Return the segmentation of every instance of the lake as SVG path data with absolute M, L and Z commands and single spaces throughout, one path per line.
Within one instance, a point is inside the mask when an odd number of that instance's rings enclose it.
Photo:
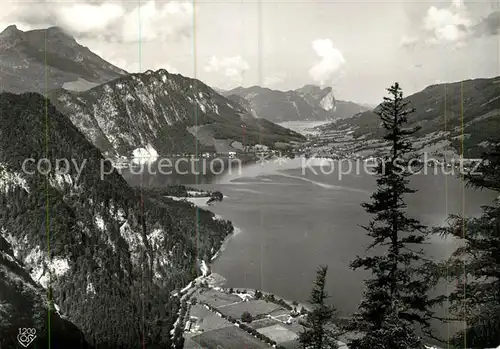
M 172 183 L 182 183 L 204 189 L 222 191 L 225 196 L 224 200 L 209 207 L 211 211 L 233 222 L 239 233 L 232 237 L 223 253 L 214 262 L 211 269 L 227 278 L 227 287 L 260 289 L 290 300 L 305 301 L 309 296 L 317 267 L 322 264 L 328 265 L 328 291 L 341 316 L 347 316 L 357 309 L 363 289 L 364 272 L 349 270 L 349 263 L 356 255 L 364 253 L 367 246 L 371 241 L 360 226 L 367 223 L 370 218 L 359 204 L 368 201 L 375 186 L 375 177 L 364 172 L 345 175 L 339 179 L 338 173 L 328 174 L 322 173 L 317 166 L 303 168 L 304 160 L 294 159 L 281 164 L 270 161 L 266 163 L 248 163 L 241 168 L 218 176 L 195 176 L 195 180 L 188 176 L 132 176 L 124 173 L 124 177 L 132 184 L 159 187 Z M 481 214 L 480 206 L 491 202 L 495 197 L 494 193 L 465 188 L 460 178 L 449 175 L 435 175 L 431 173 L 414 176 L 412 186 L 420 191 L 407 199 L 409 213 L 428 225 L 443 224 L 450 213 L 464 213 L 469 216 Z M 450 254 L 457 244 L 436 237 L 428 248 L 429 255 L 435 258 L 442 258 Z M 439 292 L 447 292 L 444 284 Z

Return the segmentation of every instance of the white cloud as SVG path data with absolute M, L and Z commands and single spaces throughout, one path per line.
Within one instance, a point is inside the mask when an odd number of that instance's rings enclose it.
M 54 13 L 57 19 L 57 25 L 75 34 L 82 34 L 96 32 L 102 32 L 106 30 L 126 13 L 122 5 L 109 3 L 97 4 L 73 3 L 73 4 L 62 6 L 56 6 L 54 9 Z
M 139 6 L 135 5 L 131 7 L 129 2 L 112 3 L 78 2 L 48 2 L 9 4 L 2 4 L 2 14 L 0 14 L 0 23 L 17 24 L 21 30 L 26 30 L 50 26 L 60 26 L 71 34 L 79 37 L 96 38 L 115 42 L 130 43 L 177 39 L 181 37 L 188 37 L 192 34 L 194 8 L 192 3 L 176 1 L 167 2 L 151 0 Z
M 128 60 L 122 58 L 112 57 L 108 58 L 106 57 L 105 59 L 112 64 L 130 73 L 138 73 L 143 72 L 147 69 L 139 64 L 138 62 L 134 61 L 126 61 Z
M 158 6 L 155 1 L 152 0 L 147 3 L 134 9 L 125 16 L 122 25 L 121 39 L 125 42 L 152 41 L 159 39 L 169 39 L 181 36 L 189 36 L 192 30 L 193 24 L 193 13 L 194 9 L 192 3 L 171 1 L 166 3 L 160 2 Z
M 224 76 L 231 80 L 240 84 L 243 82 L 244 73 L 250 69 L 250 67 L 246 60 L 245 60 L 239 55 L 235 55 L 237 56 L 219 58 L 214 56 L 211 57 L 208 63 L 205 67 L 205 71 L 210 72 L 222 72 Z
M 312 42 L 312 47 L 321 60 L 308 71 L 313 80 L 323 86 L 331 84 L 335 77 L 340 71 L 345 64 L 345 60 L 342 54 L 338 49 L 334 48 L 330 39 L 317 39 Z
M 428 9 L 422 21 L 421 27 L 419 29 L 419 35 L 413 36 L 403 36 L 400 44 L 403 47 L 409 48 L 414 47 L 419 44 L 430 45 L 450 45 L 455 48 L 459 48 L 464 47 L 467 41 L 471 37 L 472 21 L 468 13 L 467 9 L 461 0 L 452 0 L 451 5 L 446 8 L 439 8 L 432 6 Z
M 468 31 L 472 23 L 467 14 L 466 11 L 458 11 L 464 6 L 456 6 L 456 5 L 449 8 L 439 9 L 433 6 L 429 8 L 423 22 L 423 28 L 429 36 L 428 39 L 435 43 L 448 42 L 457 42 L 462 41 L 467 37 Z
M 1 3 L 2 11 L 0 11 L 0 32 L 4 30 L 8 26 L 13 24 L 17 24 L 18 28 L 22 30 L 29 30 L 33 28 L 23 21 L 18 20 L 22 16 L 23 8 L 18 3 L 11 1 L 5 1 Z

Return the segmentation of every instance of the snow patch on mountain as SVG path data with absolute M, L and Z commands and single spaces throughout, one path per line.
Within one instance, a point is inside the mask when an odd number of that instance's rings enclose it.
M 19 259 L 21 254 L 21 252 L 19 248 L 22 244 L 23 242 L 27 244 L 27 237 L 24 238 L 23 241 L 9 232 L 3 227 L 1 227 L 0 230 L 0 234 L 7 242 L 11 247 L 13 252 L 14 257 Z
M 169 198 L 175 201 L 185 201 L 190 202 L 196 206 L 200 207 L 204 207 L 208 206 L 207 201 L 210 199 L 207 197 L 182 197 L 170 196 L 166 196 Z

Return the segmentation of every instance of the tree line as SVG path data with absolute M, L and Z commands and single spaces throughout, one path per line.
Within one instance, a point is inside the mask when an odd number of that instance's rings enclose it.
M 401 86 L 397 83 L 387 89 L 388 95 L 376 110 L 385 131 L 384 140 L 390 143 L 390 151 L 379 163 L 376 169 L 377 187 L 369 202 L 361 205 L 372 218 L 363 228 L 372 241 L 367 251 L 372 252 L 369 256 L 357 256 L 349 265 L 354 270 L 363 269 L 370 272 L 371 277 L 364 281 L 365 289 L 357 311 L 351 317 L 347 325 L 332 326 L 337 316 L 335 307 L 327 303 L 328 295 L 325 290 L 327 265 L 319 268 L 310 298 L 313 308 L 303 322 L 304 329 L 297 339 L 303 348 L 316 349 L 327 349 L 338 348 L 338 338 L 348 332 L 361 334 L 346 342 L 350 349 L 424 349 L 426 340 L 433 339 L 446 344 L 446 348 L 497 348 L 500 344 L 500 196 L 490 204 L 482 207 L 482 215 L 478 217 L 450 216 L 446 225 L 441 227 L 427 227 L 417 219 L 407 216 L 405 198 L 417 191 L 409 186 L 412 170 L 409 165 L 416 155 L 410 138 L 420 129 L 404 127 L 414 110 L 404 98 Z M 500 135 L 496 135 L 497 139 L 491 140 L 495 145 L 483 154 L 480 169 L 473 174 L 465 174 L 464 179 L 468 186 L 500 192 Z M 456 237 L 462 243 L 446 261 L 435 261 L 428 257 L 423 248 L 433 234 Z M 450 338 L 441 338 L 432 332 L 431 323 L 434 319 L 445 322 L 464 321 L 465 327 Z M 457 286 L 450 294 L 431 297 L 430 292 L 442 280 L 449 282 L 456 280 Z M 443 318 L 436 315 L 436 307 L 446 303 L 448 307 L 449 316 Z

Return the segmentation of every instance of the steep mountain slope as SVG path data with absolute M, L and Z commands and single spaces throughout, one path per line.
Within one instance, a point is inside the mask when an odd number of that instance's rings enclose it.
M 90 141 L 106 153 L 130 156 L 134 149 L 152 147 L 160 154 L 168 154 L 212 150 L 220 151 L 217 140 L 237 141 L 250 145 L 260 143 L 273 146 L 275 142 L 303 141 L 303 136 L 289 130 L 253 117 L 243 106 L 220 95 L 199 80 L 189 78 L 161 69 L 155 72 L 149 71 L 142 74 L 134 74 L 117 79 L 84 92 L 76 93 L 60 89 L 51 93 L 51 99 L 58 109 L 70 117 L 72 121 Z
M 457 151 L 461 152 L 461 142 L 457 137 L 464 135 L 464 154 L 477 155 L 481 152 L 481 144 L 488 144 L 483 142 L 498 140 L 500 133 L 500 88 L 499 77 L 488 79 L 475 79 L 452 83 L 432 85 L 417 93 L 411 95 L 406 98 L 417 111 L 409 117 L 410 126 L 421 126 L 418 136 L 424 136 L 433 132 L 448 131 L 448 138 Z M 354 136 L 380 137 L 382 130 L 379 118 L 373 111 L 367 111 L 347 120 L 341 120 L 337 123 L 325 126 L 324 130 L 347 129 L 355 129 Z
M 325 120 L 327 117 L 327 111 L 317 106 L 311 104 L 298 93 L 295 91 L 290 91 L 284 92 L 256 86 L 248 88 L 239 87 L 225 93 L 226 96 L 233 95 L 239 96 L 247 100 L 257 116 L 275 122 L 307 120 Z
M 52 348 L 90 348 L 84 337 L 83 333 L 73 324 L 67 320 L 62 318 L 53 305 L 47 303 L 47 291 L 34 281 L 20 261 L 16 259 L 12 250 L 6 240 L 0 234 L 0 346 L 7 348 L 14 348 L 19 346 L 17 337 L 20 328 L 35 328 L 37 337 L 35 343 L 37 348 L 48 348 L 48 338 L 50 332 L 50 340 Z M 50 326 L 48 319 L 50 315 Z
M 40 288 L 51 289 L 55 308 L 82 331 L 87 341 L 99 348 L 135 348 L 142 344 L 149 348 L 170 347 L 171 333 L 179 306 L 179 300 L 170 293 L 185 286 L 197 275 L 200 259 L 209 260 L 233 228 L 230 222 L 217 220 L 211 212 L 198 209 L 190 204 L 170 200 L 160 191 L 132 189 L 103 157 L 99 150 L 89 143 L 68 118 L 60 113 L 40 95 L 33 93 L 19 95 L 0 93 L 0 210 L 0 270 L 10 278 L 0 278 L 0 313 L 5 312 L 5 307 L 20 307 L 12 302 L 29 301 Z M 13 333 L 19 326 L 44 325 L 39 321 L 28 317 L 41 318 L 46 315 L 40 305 L 32 315 L 26 304 L 26 318 L 16 316 L 12 319 L 0 317 L 0 334 Z M 14 291 L 11 280 L 22 278 Z M 34 289 L 31 295 L 24 292 L 21 287 Z M 13 291 L 21 300 L 11 299 Z M 1 345 L 9 338 L 0 336 Z M 79 346 L 63 346 L 60 348 L 79 348 Z M 64 166 L 64 159 L 68 159 L 68 166 Z M 16 268 L 15 275 L 8 271 Z M 57 162 L 62 166 L 57 170 Z
M 85 47 L 77 43 L 74 38 L 68 35 L 61 29 L 56 27 L 41 30 L 21 31 L 13 25 L 6 28 L 0 35 L 0 92 L 5 91 L 16 93 L 31 92 L 38 92 L 43 93 L 46 89 L 50 90 L 64 86 L 71 89 L 85 89 L 111 80 L 127 73 L 105 61 Z
M 312 105 L 318 105 L 329 111 L 329 118 L 334 119 L 342 119 L 349 118 L 359 113 L 369 110 L 367 107 L 353 102 L 340 100 L 334 98 L 331 88 L 326 88 L 322 89 L 316 85 L 305 85 L 305 86 L 296 90 L 296 91 Z
M 258 117 L 265 118 L 273 122 L 296 121 L 322 121 L 330 119 L 343 118 L 350 117 L 357 113 L 367 110 L 366 108 L 351 102 L 340 101 L 335 99 L 331 87 L 322 88 L 314 85 L 306 85 L 301 88 L 284 92 L 256 86 L 248 88 L 239 87 L 229 91 L 224 92 L 225 96 L 236 95 L 247 100 L 250 104 L 251 108 Z

